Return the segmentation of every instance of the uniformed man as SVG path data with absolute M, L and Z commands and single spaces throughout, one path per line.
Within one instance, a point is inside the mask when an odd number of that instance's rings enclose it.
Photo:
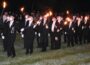
M 74 42 L 77 46 L 78 43 L 77 38 L 77 30 L 76 32 L 77 27 L 77 23 L 76 18 L 78 17 L 74 16 L 73 17 L 73 23 L 74 27 L 73 25 L 74 29 Z
M 5 30 L 6 27 L 7 29 L 7 22 L 8 14 L 9 13 L 5 12 L 2 17 L 2 27 L 3 25 L 1 36 L 3 40 L 3 48 L 5 52 L 6 50 L 6 43 L 7 45 L 6 39 L 4 39 L 3 33 Z
M 67 20 L 64 20 L 63 23 L 63 29 L 64 39 L 64 43 L 67 43 L 68 38 L 66 37 L 69 35 L 67 35 L 69 23 Z
M 37 25 L 35 29 L 36 30 L 35 34 L 36 34 L 37 43 L 37 47 L 40 48 L 41 48 L 41 43 L 40 39 L 41 35 L 40 30 L 41 32 L 41 23 L 43 19 L 43 18 L 44 17 L 40 16 L 36 23 L 37 23 Z
M 6 50 L 7 48 L 6 52 L 7 50 L 7 56 L 10 57 L 15 57 L 16 55 L 15 51 L 14 44 L 16 38 L 16 34 L 15 25 L 14 16 L 11 15 L 7 17 L 7 21 L 3 24 L 5 24 L 5 26 L 3 34 L 3 36 L 4 34 L 3 39 L 5 39 L 5 40 L 7 44 L 6 45 Z
M 68 47 L 73 46 L 74 46 L 74 35 L 75 31 L 74 24 L 73 20 L 70 18 L 69 19 L 71 20 L 67 20 L 69 23 L 67 34 L 68 44 L 67 45 Z
M 43 21 L 42 19 L 41 24 L 40 35 L 41 37 L 40 38 L 42 51 L 43 52 L 47 50 L 48 42 L 48 32 L 49 26 L 48 25 L 48 21 L 47 17 L 43 17 Z
M 63 18 L 61 16 L 57 16 L 57 20 L 56 24 L 57 28 L 57 33 L 56 33 L 58 37 L 58 43 L 56 43 L 57 45 L 56 49 L 57 47 L 57 49 L 61 48 L 61 39 L 63 27 Z
M 88 21 L 89 17 L 87 16 L 85 16 L 83 21 L 82 28 L 83 33 L 82 31 L 83 39 L 83 43 L 88 43 L 88 37 L 89 25 L 89 19 Z
M 60 40 L 59 33 L 60 29 L 58 29 L 58 27 L 56 25 L 57 21 L 55 17 L 52 18 L 52 19 L 51 32 L 51 49 L 59 49 L 60 47 Z
M 33 43 L 35 34 L 33 33 L 35 33 L 34 30 L 33 17 L 28 15 L 26 15 L 25 18 L 25 26 L 20 30 L 23 31 L 22 37 L 24 38 L 24 42 L 26 51 L 26 54 L 32 54 L 33 52 Z
M 78 44 L 80 44 L 81 46 L 82 42 L 82 19 L 79 17 L 75 18 L 77 19 L 77 23 L 75 24 L 77 24 L 76 29 L 77 38 Z

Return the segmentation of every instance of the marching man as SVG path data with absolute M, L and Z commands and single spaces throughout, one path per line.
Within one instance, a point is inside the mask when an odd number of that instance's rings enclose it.
M 16 37 L 16 32 L 15 25 L 14 16 L 10 15 L 11 16 L 8 16 L 6 21 L 4 23 L 5 27 L 3 33 L 2 39 L 4 39 L 6 44 L 6 49 L 8 58 L 9 57 L 15 57 L 16 55 L 15 51 L 14 44 Z
M 32 54 L 33 52 L 33 43 L 35 34 L 34 30 L 35 26 L 33 22 L 33 17 L 28 15 L 26 15 L 25 18 L 25 26 L 21 29 L 21 33 L 22 31 L 23 33 L 22 37 L 24 38 L 24 42 L 26 51 L 26 54 Z

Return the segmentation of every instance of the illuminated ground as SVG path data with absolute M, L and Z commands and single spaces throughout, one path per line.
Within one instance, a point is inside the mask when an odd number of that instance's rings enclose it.
M 17 40 L 15 44 L 16 52 L 17 56 L 14 58 L 9 58 L 7 57 L 5 52 L 2 51 L 2 43 L 0 43 L 0 65 L 90 65 L 90 44 L 81 45 L 70 48 L 66 48 L 66 45 L 64 44 L 62 45 L 62 49 L 56 50 L 50 50 L 49 48 L 47 52 L 40 52 L 40 49 L 35 48 L 34 51 L 35 52 L 31 55 L 25 55 L 25 50 L 23 48 L 23 41 L 19 38 L 17 38 Z M 36 46 L 35 44 L 34 46 Z

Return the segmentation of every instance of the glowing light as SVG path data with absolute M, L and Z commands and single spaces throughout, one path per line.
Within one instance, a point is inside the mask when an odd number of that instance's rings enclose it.
M 85 16 L 85 17 L 86 22 L 89 18 L 88 16 Z
M 6 8 L 7 4 L 4 0 L 3 4 L 3 8 Z
M 70 13 L 68 9 L 66 12 L 66 14 L 69 14 Z
M 53 15 L 52 11 L 47 12 L 44 16 L 45 18 L 49 17 Z
M 53 15 L 52 11 L 49 11 L 49 16 L 52 16 Z
M 67 25 L 69 23 L 66 21 L 65 20 L 64 25 Z
M 48 13 L 44 16 L 45 18 L 49 17 L 49 13 Z
M 69 16 L 68 18 L 67 16 L 66 21 L 71 22 L 72 20 Z
M 48 25 L 46 25 L 46 29 L 48 29 Z
M 21 7 L 20 11 L 23 12 L 25 8 L 23 7 Z

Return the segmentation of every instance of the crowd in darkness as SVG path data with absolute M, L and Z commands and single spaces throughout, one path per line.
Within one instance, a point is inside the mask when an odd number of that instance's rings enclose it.
M 83 15 L 79 14 L 74 15 L 69 13 L 68 11 L 65 15 L 63 14 L 58 13 L 56 14 L 55 12 L 55 14 L 50 11 L 49 12 L 44 14 L 44 15 L 38 12 L 37 14 L 35 13 L 30 13 L 32 14 L 27 13 L 15 14 L 17 13 L 8 12 L 4 12 L 0 18 L 0 31 L 1 37 L 3 41 L 3 48 L 6 53 L 7 51 L 7 56 L 10 57 L 15 57 L 16 55 L 14 45 L 14 41 L 15 43 L 17 33 L 21 35 L 22 39 L 24 40 L 24 44 L 21 45 L 24 45 L 24 49 L 26 50 L 25 54 L 27 55 L 28 54 L 32 54 L 33 52 L 33 43 L 35 38 L 37 41 L 38 48 L 41 48 L 42 53 L 43 52 L 47 51 L 48 44 L 50 44 L 50 48 L 52 50 L 60 49 L 62 44 L 62 40 L 60 39 L 62 39 L 65 41 L 63 42 L 67 44 L 67 47 L 72 47 L 76 45 L 79 45 L 86 44 L 90 43 L 90 15 L 88 14 Z M 48 40 L 50 37 L 50 43 L 48 42 L 49 40 Z

